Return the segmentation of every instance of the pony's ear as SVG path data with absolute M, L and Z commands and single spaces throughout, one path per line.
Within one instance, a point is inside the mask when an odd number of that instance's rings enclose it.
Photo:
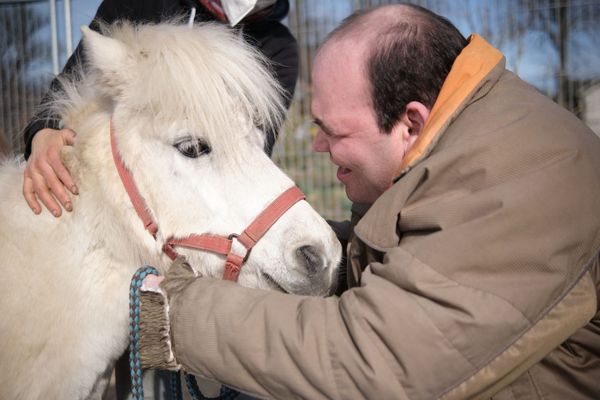
M 128 71 L 128 65 L 129 55 L 128 50 L 125 44 L 118 40 L 101 34 L 92 30 L 86 26 L 82 26 L 81 29 L 83 36 L 83 42 L 87 57 L 90 65 L 100 71 L 106 88 L 110 88 L 120 93 L 119 86 L 127 80 L 123 77 L 124 71 Z

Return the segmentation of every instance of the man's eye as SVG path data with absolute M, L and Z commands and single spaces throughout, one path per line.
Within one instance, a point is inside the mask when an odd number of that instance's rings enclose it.
M 180 153 L 186 157 L 191 158 L 197 158 L 203 155 L 209 154 L 212 150 L 209 144 L 205 140 L 198 138 L 193 138 L 189 137 L 181 140 L 177 142 L 173 145 Z
M 321 132 L 327 136 L 331 137 L 332 136 L 333 136 L 329 130 L 325 128 L 324 124 L 319 120 L 317 119 L 313 119 L 312 122 L 313 126 L 314 124 L 320 133 Z

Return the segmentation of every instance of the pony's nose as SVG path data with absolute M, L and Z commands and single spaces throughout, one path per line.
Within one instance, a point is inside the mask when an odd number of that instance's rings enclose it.
M 309 274 L 315 274 L 320 272 L 324 270 L 327 266 L 323 251 L 315 246 L 308 245 L 304 245 L 296 249 L 296 255 L 301 264 L 305 266 Z

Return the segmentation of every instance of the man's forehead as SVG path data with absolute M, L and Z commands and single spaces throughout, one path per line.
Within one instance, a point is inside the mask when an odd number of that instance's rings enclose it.
M 325 43 L 318 52 L 315 59 L 315 64 L 319 64 L 319 61 L 325 60 L 329 62 L 333 60 L 338 60 L 342 63 L 350 61 L 361 64 L 366 59 L 367 49 L 366 42 L 363 40 L 352 40 L 349 38 L 336 38 L 338 39 L 333 39 Z
M 366 80 L 367 74 L 365 68 L 365 61 L 360 51 L 344 42 L 343 46 L 337 46 L 333 44 L 319 53 L 314 62 L 312 74 L 312 82 L 314 91 L 324 90 L 329 91 L 335 91 L 337 96 L 355 96 L 360 93 L 364 94 L 368 84 Z

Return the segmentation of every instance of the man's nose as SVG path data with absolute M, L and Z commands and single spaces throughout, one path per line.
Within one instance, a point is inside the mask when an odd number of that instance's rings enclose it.
M 329 147 L 328 142 L 324 134 L 320 129 L 313 140 L 312 147 L 314 152 L 327 152 L 329 151 Z

